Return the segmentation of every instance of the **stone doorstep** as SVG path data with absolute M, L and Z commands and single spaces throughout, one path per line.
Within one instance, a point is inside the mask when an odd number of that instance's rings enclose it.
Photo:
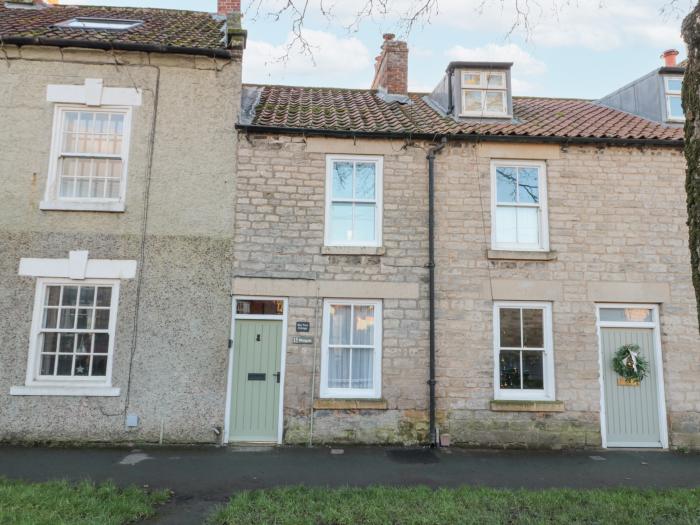
M 316 399 L 312 407 L 316 410 L 388 410 L 388 404 L 386 400 L 381 399 L 377 400 L 349 399 Z
M 500 400 L 492 400 L 490 404 L 490 410 L 497 412 L 565 412 L 564 401 L 522 401 Z

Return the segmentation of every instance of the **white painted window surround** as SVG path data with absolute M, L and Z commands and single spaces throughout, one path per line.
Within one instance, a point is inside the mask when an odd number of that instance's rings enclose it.
M 326 299 L 324 303 L 320 398 L 362 399 L 381 398 L 382 326 L 382 301 L 365 300 Z
M 542 161 L 492 160 L 491 165 L 491 223 L 492 241 L 492 250 L 527 251 L 549 251 L 548 206 L 546 163 Z
M 125 203 L 132 108 L 142 104 L 142 93 L 140 89 L 104 87 L 102 79 L 87 79 L 84 85 L 49 85 L 47 89 L 47 101 L 55 103 L 51 147 L 45 196 L 39 207 L 44 210 L 64 210 L 121 212 L 125 210 Z
M 494 355 L 494 395 L 496 400 L 555 401 L 552 319 L 552 304 L 547 302 L 525 302 L 494 302 L 493 321 Z
M 29 347 L 25 385 L 12 387 L 9 394 L 19 396 L 80 396 L 113 397 L 120 395 L 120 389 L 112 386 L 112 366 L 118 307 L 120 280 L 135 278 L 137 262 L 132 260 L 90 260 L 88 251 L 71 251 L 67 259 L 20 259 L 19 275 L 37 278 L 35 301 Z

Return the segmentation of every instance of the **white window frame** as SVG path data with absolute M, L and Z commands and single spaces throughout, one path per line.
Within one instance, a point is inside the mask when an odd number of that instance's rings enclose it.
M 545 161 L 520 160 L 505 159 L 501 160 L 495 159 L 491 162 L 491 246 L 493 250 L 523 251 L 538 251 L 547 252 L 550 248 L 549 237 L 548 214 L 547 166 Z M 509 243 L 497 243 L 497 208 L 500 206 L 526 207 L 539 208 L 538 220 L 539 224 L 539 244 Z M 529 168 L 535 167 L 539 169 L 539 204 L 522 204 L 518 203 L 504 204 L 499 204 L 497 196 L 497 180 L 496 171 L 498 167 Z
M 326 155 L 326 162 L 325 220 L 324 245 L 330 247 L 373 247 L 377 248 L 382 246 L 383 218 L 383 157 L 379 156 L 349 155 Z M 331 206 L 333 202 L 376 203 L 375 214 L 375 241 L 371 242 L 365 241 L 353 241 L 339 242 L 331 239 Z M 348 199 L 334 200 L 332 196 L 333 168 L 334 163 L 342 161 L 376 163 L 375 197 L 373 201 L 368 200 Z
M 56 104 L 54 110 L 51 146 L 46 190 L 44 199 L 39 207 L 44 210 L 61 210 L 123 212 L 125 208 L 131 130 L 132 112 L 131 106 L 109 106 L 105 105 L 94 107 L 83 104 Z M 60 177 L 58 171 L 60 163 L 63 125 L 65 112 L 74 112 L 107 113 L 119 113 L 124 115 L 124 120 L 122 140 L 122 153 L 118 155 L 100 155 L 82 154 L 86 157 L 117 158 L 122 159 L 122 172 L 119 197 L 115 199 L 109 198 L 68 198 L 60 196 Z
M 119 297 L 120 281 L 115 279 L 97 279 L 81 280 L 54 278 L 39 278 L 37 280 L 26 375 L 25 388 L 19 387 L 13 388 L 13 394 L 18 395 L 30 393 L 25 390 L 36 390 L 32 394 L 59 395 L 118 395 L 119 389 L 112 389 L 112 371 Z M 108 332 L 110 337 L 108 348 L 106 376 L 100 377 L 40 376 L 41 361 L 40 357 L 41 351 L 39 345 L 42 328 L 44 300 L 48 287 L 53 285 L 60 286 L 112 286 L 112 292 Z
M 460 77 L 462 104 L 461 116 L 474 117 L 509 117 L 508 104 L 508 96 L 507 75 L 505 71 L 493 70 L 463 70 Z M 501 112 L 486 111 L 485 102 L 486 93 L 490 91 L 503 93 L 503 106 Z M 466 111 L 465 97 L 468 92 L 481 92 L 481 111 Z M 501 76 L 503 80 L 502 87 L 498 87 L 488 86 L 488 79 L 489 75 L 496 75 Z M 465 75 L 476 75 L 480 75 L 480 83 L 478 86 L 465 84 Z
M 555 380 L 553 346 L 552 313 L 552 303 L 546 302 L 502 301 L 494 302 L 493 310 L 494 386 L 494 399 L 499 400 L 548 401 L 555 401 Z M 543 368 L 544 390 L 525 389 L 500 389 L 500 312 L 502 308 L 535 309 L 543 309 L 543 333 L 544 337 Z M 522 349 L 513 349 L 519 351 Z
M 382 374 L 381 370 L 382 358 L 382 343 L 383 339 L 382 326 L 382 300 L 359 299 L 355 300 L 341 299 L 324 299 L 323 314 L 321 369 L 320 398 L 352 399 L 381 399 L 381 384 Z M 373 387 L 369 389 L 333 388 L 328 387 L 329 342 L 330 338 L 330 309 L 331 305 L 373 306 L 375 314 L 374 338 L 373 373 Z
M 665 96 L 666 110 L 667 120 L 677 122 L 685 122 L 685 116 L 681 117 L 671 115 L 671 97 L 681 97 L 682 91 L 680 90 L 673 90 L 669 88 L 669 80 L 679 80 L 683 82 L 683 76 L 665 76 L 664 79 L 664 86 Z

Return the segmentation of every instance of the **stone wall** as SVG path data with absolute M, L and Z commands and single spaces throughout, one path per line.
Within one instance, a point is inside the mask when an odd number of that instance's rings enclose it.
M 671 446 L 696 448 L 700 422 L 700 397 L 694 379 L 700 371 L 698 333 L 691 285 L 684 208 L 684 161 L 680 149 L 505 144 L 450 144 L 437 157 L 437 377 L 439 431 L 450 434 L 453 443 L 475 446 L 552 447 L 600 446 L 600 391 L 595 302 L 618 301 L 660 303 L 665 386 Z M 427 144 L 361 140 L 324 139 L 242 133 L 240 138 L 236 228 L 236 276 L 297 279 L 307 282 L 421 282 L 419 298 L 408 300 L 385 298 L 383 391 L 388 410 L 319 409 L 314 412 L 314 442 L 415 442 L 425 440 L 427 428 L 427 302 L 426 269 Z M 553 307 L 554 357 L 558 411 L 492 411 L 494 388 L 492 317 L 493 300 L 552 301 Z M 323 255 L 325 155 L 339 153 L 384 155 L 385 212 L 384 233 L 386 255 L 366 256 Z M 541 160 L 547 163 L 551 260 L 541 261 L 490 258 L 490 160 L 507 158 Z M 314 352 L 318 367 L 319 347 L 293 346 L 289 340 L 285 397 L 285 441 L 308 442 L 312 401 L 318 396 L 318 377 L 314 378 Z M 290 294 L 290 339 L 295 319 L 312 320 L 312 332 L 318 343 L 321 301 L 306 284 Z
M 227 343 L 230 331 L 230 282 L 232 255 L 235 148 L 241 61 L 215 61 L 209 58 L 135 53 L 108 53 L 75 49 L 6 46 L 0 61 L 0 144 L 0 175 L 4 200 L 0 212 L 0 329 L 5 343 L 0 348 L 0 441 L 79 441 L 83 442 L 158 441 L 162 430 L 165 442 L 214 442 L 219 439 L 212 428 L 224 426 L 226 386 Z M 142 278 L 121 282 L 112 385 L 120 389 L 120 397 L 10 396 L 10 387 L 24 385 L 36 279 L 17 276 L 20 258 L 67 258 L 69 250 L 88 250 L 91 258 L 137 260 Z M 106 87 L 137 87 L 143 91 L 143 105 L 134 108 L 129 163 L 125 213 L 43 211 L 38 208 L 46 187 L 54 104 L 47 102 L 47 84 L 83 84 L 86 78 L 102 78 Z M 126 413 L 140 416 L 138 429 L 125 430 Z M 140 305 L 135 299 L 140 285 Z

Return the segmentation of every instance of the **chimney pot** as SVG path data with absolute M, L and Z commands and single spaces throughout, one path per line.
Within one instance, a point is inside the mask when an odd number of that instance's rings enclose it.
M 391 33 L 387 33 L 383 34 L 383 39 L 386 41 L 390 41 L 395 39 L 395 34 Z
M 677 65 L 676 58 L 679 54 L 678 50 L 672 49 L 668 49 L 662 53 L 661 58 L 663 58 L 665 67 L 674 67 Z

